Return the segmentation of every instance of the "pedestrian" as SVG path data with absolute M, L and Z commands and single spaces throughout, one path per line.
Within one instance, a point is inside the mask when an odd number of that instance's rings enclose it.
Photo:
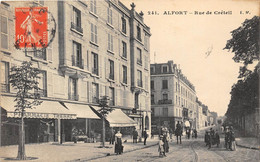
M 236 151 L 236 146 L 235 137 L 232 125 L 230 128 L 229 135 L 229 149 L 232 151 Z
M 176 125 L 175 134 L 175 135 L 177 139 L 177 145 L 180 139 L 180 145 L 182 143 L 181 140 L 182 132 L 182 128 L 179 122 L 179 120 Z
M 143 136 L 144 134 L 144 145 L 146 145 L 146 141 L 148 137 L 147 128 L 145 128 L 144 132 Z
M 207 145 L 209 150 L 211 147 L 211 142 L 210 135 L 208 131 L 206 131 L 205 135 L 204 140 L 206 144 L 206 147 Z
M 110 133 L 110 143 L 108 143 L 113 145 L 115 140 L 115 132 L 113 128 L 111 128 Z
M 134 128 L 133 135 L 133 143 L 137 143 L 138 133 L 136 130 L 136 128 Z
M 169 142 L 169 136 L 168 132 L 164 132 L 163 136 L 163 140 L 162 138 L 164 144 L 163 145 L 164 151 L 164 156 L 166 156 L 165 153 L 168 153 L 169 151 L 169 145 L 168 140 Z
M 197 130 L 195 128 L 193 132 L 194 132 L 194 136 L 196 140 L 197 138 Z
M 172 136 L 173 132 L 171 128 L 169 128 L 170 139 L 172 140 Z
M 220 137 L 218 133 L 218 131 L 216 131 L 215 136 L 215 138 L 217 146 L 218 147 L 220 143 Z
M 95 133 L 92 129 L 90 132 L 90 138 L 92 143 L 95 143 Z
M 229 128 L 227 127 L 225 127 L 225 147 L 228 151 L 229 146 L 229 142 L 228 144 L 229 140 Z
M 118 130 L 118 131 L 115 135 L 115 152 L 117 155 L 123 153 L 122 137 L 122 133 L 121 135 L 120 130 Z
M 162 141 L 163 137 L 161 134 L 159 137 L 158 147 L 159 157 L 166 156 L 165 153 L 163 139 Z
M 187 134 L 187 138 L 190 139 L 191 128 L 190 130 L 189 126 L 186 131 Z

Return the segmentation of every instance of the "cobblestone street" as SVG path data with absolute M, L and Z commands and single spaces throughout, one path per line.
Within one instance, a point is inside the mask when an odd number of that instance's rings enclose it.
M 170 149 L 168 154 L 167 152 L 167 157 L 162 158 L 158 156 L 158 146 L 151 147 L 140 150 L 134 151 L 120 155 L 110 156 L 93 160 L 90 161 L 96 161 L 94 162 L 103 161 L 158 161 L 184 161 L 182 162 L 191 161 L 209 161 L 213 162 L 226 161 L 249 161 L 251 162 L 260 160 L 259 155 L 259 150 L 250 149 L 239 147 L 237 147 L 237 151 L 228 151 L 224 148 L 223 143 L 225 141 L 221 141 L 221 145 L 218 149 L 215 145 L 210 150 L 206 147 L 202 138 L 195 140 L 184 140 L 182 145 L 178 145 L 174 142 L 170 143 Z

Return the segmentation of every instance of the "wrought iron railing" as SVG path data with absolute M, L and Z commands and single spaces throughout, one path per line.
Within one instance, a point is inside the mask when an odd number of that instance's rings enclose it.
M 160 100 L 159 99 L 158 104 L 172 104 L 172 100 L 166 99 L 162 100 Z

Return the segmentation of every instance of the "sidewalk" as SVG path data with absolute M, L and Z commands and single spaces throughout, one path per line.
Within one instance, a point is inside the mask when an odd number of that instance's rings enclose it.
M 260 148 L 259 139 L 258 139 L 255 137 L 238 137 L 237 139 L 236 137 L 236 142 L 237 146 L 248 148 L 253 149 L 259 150 Z
M 35 162 L 34 161 L 40 162 L 39 161 L 43 162 L 48 161 L 62 162 L 67 161 L 92 160 L 101 157 L 109 156 L 114 155 L 114 145 L 110 145 L 106 143 L 107 148 L 99 148 L 101 142 L 95 143 L 86 143 L 80 142 L 75 144 L 71 142 L 67 142 L 61 145 L 51 143 L 37 144 L 26 144 L 25 148 L 26 152 L 26 156 L 31 159 L 34 159 L 29 161 Z M 6 146 L 0 147 L 0 161 L 17 161 L 15 159 L 17 155 L 18 148 L 17 144 L 12 146 Z M 127 143 L 123 143 L 124 147 L 124 152 L 128 152 L 152 146 L 157 144 L 158 140 L 147 140 L 147 146 L 142 143 L 133 144 L 129 139 Z

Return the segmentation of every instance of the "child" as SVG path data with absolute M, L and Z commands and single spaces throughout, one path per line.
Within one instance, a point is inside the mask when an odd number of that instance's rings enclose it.
M 163 149 L 164 142 L 162 141 L 163 137 L 161 135 L 158 143 L 159 148 L 158 146 L 159 157 L 161 157 L 165 154 L 164 151 L 164 147 Z

